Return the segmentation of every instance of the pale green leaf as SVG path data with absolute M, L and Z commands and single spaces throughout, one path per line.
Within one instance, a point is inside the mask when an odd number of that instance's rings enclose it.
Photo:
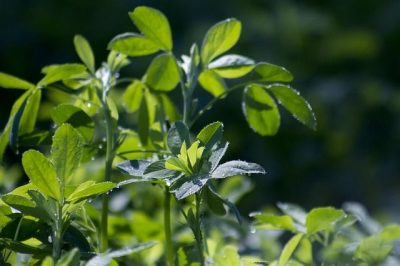
M 146 72 L 145 81 L 148 84 L 155 90 L 162 91 L 170 91 L 174 89 L 179 82 L 180 78 L 180 74 L 179 72 L 178 65 L 173 55 L 165 53 L 161 54 L 154 58 Z
M 128 86 L 123 95 L 123 99 L 126 107 L 130 112 L 134 112 L 138 110 L 140 106 L 141 102 L 143 98 L 143 94 L 144 86 L 141 81 L 137 80 L 135 80 Z
M 304 235 L 301 233 L 299 233 L 292 237 L 286 244 L 283 249 L 279 258 L 279 266 L 286 266 L 293 253 L 296 249 L 298 245 L 302 239 Z
M 225 93 L 227 89 L 227 87 L 224 80 L 219 76 L 214 71 L 209 69 L 204 71 L 199 74 L 198 80 L 201 86 L 215 97 L 218 97 Z
M 212 60 L 219 55 L 225 52 L 234 46 L 238 40 L 240 36 L 241 32 L 241 24 L 237 19 L 231 18 L 220 22 L 211 27 L 206 34 L 204 38 L 201 50 L 201 57 L 204 65 L 206 65 Z
M 214 259 L 214 266 L 228 266 L 226 265 L 233 266 L 242 266 L 242 264 L 240 260 L 240 257 L 235 246 L 228 245 L 223 248 L 223 249 L 221 253 L 216 255 Z
M 0 72 L 0 86 L 1 88 L 10 89 L 18 89 L 27 90 L 31 89 L 35 87 L 35 85 L 29 82 L 16 77 L 2 72 Z
M 108 46 L 108 48 L 113 50 L 124 54 L 130 56 L 143 56 L 152 54 L 156 52 L 160 49 L 159 45 L 150 39 L 143 35 L 134 33 L 125 33 L 118 35 L 112 39 Z
M 309 235 L 323 231 L 327 230 L 332 231 L 335 225 L 339 220 L 343 219 L 346 215 L 344 211 L 330 207 L 325 207 L 321 208 L 317 208 L 313 209 L 307 214 L 306 221 L 307 234 Z
M 202 129 L 199 133 L 196 138 L 198 139 L 205 148 L 206 151 L 211 150 L 213 146 L 219 142 L 222 137 L 223 133 L 223 124 L 220 122 L 215 122 L 208 125 Z
M 95 73 L 95 59 L 93 53 L 93 52 L 89 43 L 83 36 L 79 35 L 75 35 L 74 39 L 74 43 L 75 49 L 79 57 L 82 61 L 87 67 L 90 71 L 91 73 Z
M 254 224 L 257 228 L 261 229 L 274 230 L 286 230 L 294 232 L 296 229 L 295 224 L 293 220 L 290 216 L 286 215 L 276 215 L 264 213 L 257 213 L 249 215 L 255 218 L 255 222 Z
M 54 167 L 48 159 L 41 153 L 35 150 L 29 150 L 23 154 L 22 159 L 22 164 L 25 171 L 27 175 L 31 181 L 42 193 L 59 201 L 61 200 L 61 190 L 59 181 Z
M 255 72 L 259 74 L 261 76 L 261 80 L 263 81 L 272 82 L 289 82 L 293 80 L 293 76 L 289 71 L 282 67 L 273 64 L 262 62 L 257 64 L 255 68 Z
M 316 119 L 311 107 L 309 103 L 302 97 L 298 91 L 294 89 L 289 86 L 281 85 L 275 84 L 277 85 L 272 85 L 267 87 L 268 90 L 271 91 L 281 104 L 298 120 L 305 125 L 309 127 L 314 130 L 316 130 Z
M 129 13 L 130 18 L 132 19 L 134 23 L 143 34 L 154 42 L 158 44 L 163 50 L 171 51 L 173 47 L 171 31 L 170 26 L 168 20 L 163 13 L 158 10 L 148 7 L 144 6 L 140 6 L 135 8 L 133 12 Z
M 42 71 L 46 73 L 46 74 L 44 78 L 38 83 L 38 86 L 45 86 L 55 82 L 60 81 L 71 79 L 79 76 L 85 73 L 86 73 L 86 68 L 84 65 L 80 64 L 64 64 L 62 65 L 54 65 L 47 67 Z
M 272 97 L 261 87 L 257 85 L 250 85 L 244 90 L 243 109 L 246 119 L 250 127 L 256 132 L 263 136 L 271 135 L 275 135 L 279 129 L 280 123 L 280 115 L 276 104 Z
M 225 55 L 213 61 L 213 62 L 209 63 L 208 67 L 216 72 L 220 76 L 224 78 L 238 78 L 243 76 L 247 74 L 253 70 L 255 62 L 251 59 L 240 55 L 232 54 L 228 54 L 230 55 Z
M 71 125 L 67 124 L 62 124 L 56 131 L 53 137 L 53 141 L 51 149 L 51 156 L 53 164 L 57 174 L 57 177 L 61 180 L 62 184 L 66 183 L 68 179 L 78 167 L 82 156 L 83 150 L 83 141 L 80 135 Z

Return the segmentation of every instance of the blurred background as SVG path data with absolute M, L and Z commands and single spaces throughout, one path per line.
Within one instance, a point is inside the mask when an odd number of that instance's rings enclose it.
M 264 138 L 249 130 L 243 116 L 240 103 L 241 93 L 237 92 L 217 104 L 215 109 L 198 121 L 197 129 L 214 120 L 224 121 L 226 130 L 225 137 L 231 144 L 231 150 L 226 159 L 238 158 L 259 163 L 267 169 L 268 175 L 253 177 L 255 185 L 253 191 L 243 198 L 239 206 L 244 213 L 278 202 L 293 202 L 308 208 L 324 205 L 340 206 L 344 201 L 358 201 L 375 214 L 399 215 L 400 169 L 400 0 L 357 0 L 297 1 L 237 0 L 223 1 L 199 0 L 191 1 L 183 0 L 169 1 L 101 0 L 93 1 L 71 0 L 54 1 L 50 0 L 0 0 L 0 71 L 12 74 L 34 82 L 41 78 L 40 70 L 44 65 L 78 61 L 72 42 L 73 36 L 78 33 L 84 35 L 91 43 L 98 62 L 106 58 L 108 41 L 117 34 L 129 31 L 137 31 L 126 14 L 137 5 L 148 5 L 164 11 L 170 21 L 173 33 L 176 54 L 188 53 L 192 41 L 200 44 L 207 29 L 215 23 L 229 17 L 235 17 L 242 21 L 243 27 L 241 40 L 232 52 L 245 55 L 259 61 L 264 61 L 284 66 L 294 74 L 295 80 L 293 84 L 312 105 L 318 120 L 318 130 L 314 132 L 298 124 L 284 109 L 281 128 L 277 136 Z M 12 90 L 0 90 L 0 128 L 4 127 L 13 101 L 21 92 Z M 143 75 L 150 58 L 133 58 L 133 64 L 121 74 L 139 76 Z M 14 169 L 2 175 L 10 179 L 20 170 Z M 200 103 L 204 103 L 210 96 L 201 93 Z M 13 156 L 7 163 L 13 165 Z M 400 217 L 391 217 L 400 222 Z

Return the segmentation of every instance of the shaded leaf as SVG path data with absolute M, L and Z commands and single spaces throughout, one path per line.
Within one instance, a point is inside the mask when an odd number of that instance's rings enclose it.
M 180 121 L 176 121 L 171 127 L 168 132 L 167 141 L 168 147 L 174 155 L 175 154 L 179 154 L 183 143 L 186 143 L 187 146 L 191 144 L 190 139 L 190 133 L 188 128 L 184 123 Z
M 309 103 L 302 97 L 301 97 L 299 92 L 289 86 L 281 85 L 272 85 L 267 87 L 268 90 L 271 91 L 281 104 L 298 120 L 302 123 L 314 130 L 316 130 L 316 119 L 311 107 Z
M 219 142 L 222 137 L 223 133 L 223 124 L 220 122 L 215 122 L 208 125 L 202 129 L 196 137 L 200 141 L 203 146 L 205 146 L 205 150 L 207 151 L 211 150 L 213 146 Z
M 256 132 L 263 136 L 271 135 L 275 135 L 279 129 L 280 123 L 280 115 L 277 107 L 275 102 L 269 94 L 261 87 L 257 85 L 249 85 L 244 91 L 242 108 L 247 121 L 250 127 Z
M 135 177 L 142 177 L 146 168 L 150 165 L 151 161 L 145 160 L 128 160 L 117 165 L 117 169 L 124 173 L 125 174 Z
M 185 176 L 184 176 L 180 178 L 170 186 L 170 191 L 174 193 L 177 199 L 180 200 L 192 195 L 202 189 L 202 188 L 207 182 L 211 177 L 207 174 L 201 174 L 203 175 Z

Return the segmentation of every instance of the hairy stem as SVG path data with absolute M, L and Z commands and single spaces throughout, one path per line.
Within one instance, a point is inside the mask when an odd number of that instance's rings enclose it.
M 171 226 L 171 195 L 167 186 L 165 186 L 164 207 L 164 228 L 166 244 L 167 265 L 169 266 L 173 266 L 174 264 L 174 254 L 172 237 Z
M 106 101 L 103 101 L 103 113 L 105 118 L 106 128 L 106 151 L 105 170 L 105 174 L 104 181 L 111 181 L 112 164 L 114 157 L 114 141 L 113 122 L 111 116 L 110 111 L 107 105 Z M 104 193 L 102 204 L 101 222 L 100 239 L 100 252 L 105 252 L 108 248 L 108 217 L 109 195 Z

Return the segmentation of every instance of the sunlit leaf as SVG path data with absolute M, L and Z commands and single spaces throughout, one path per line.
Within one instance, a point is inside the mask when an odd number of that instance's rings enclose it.
M 106 182 L 96 183 L 96 184 L 92 181 L 87 181 L 87 182 L 80 184 L 75 190 L 67 199 L 68 202 L 75 203 L 103 194 L 111 190 L 117 186 L 114 183 L 110 182 Z
M 292 75 L 289 71 L 282 67 L 268 63 L 262 62 L 256 65 L 255 70 L 261 77 L 262 81 L 275 82 L 289 82 L 293 80 L 293 76 Z
M 241 32 L 241 24 L 237 19 L 231 18 L 220 22 L 211 27 L 206 34 L 204 38 L 201 50 L 201 56 L 203 64 L 207 64 L 216 57 L 221 54 L 225 52 L 234 46 L 238 40 L 240 36 Z
M 219 76 L 214 71 L 209 69 L 204 71 L 199 74 L 198 80 L 202 88 L 203 88 L 210 93 L 215 97 L 221 96 L 227 89 L 227 87 L 224 80 Z
M 135 80 L 128 86 L 123 95 L 123 98 L 125 105 L 130 112 L 134 112 L 138 110 L 140 106 L 141 102 L 143 98 L 143 94 L 144 86 L 139 80 Z
M 35 85 L 29 82 L 16 77 L 2 72 L 0 72 L 0 88 L 11 89 L 18 89 L 27 90 L 31 89 L 35 87 Z
M 113 50 L 124 54 L 130 56 L 143 56 L 152 54 L 156 52 L 160 49 L 159 45 L 150 39 L 143 35 L 135 33 L 124 33 L 118 35 L 112 39 L 108 46 L 108 48 Z
M 170 26 L 168 20 L 163 13 L 158 10 L 149 7 L 143 6 L 139 6 L 134 9 L 129 15 L 134 23 L 143 34 L 154 42 L 158 44 L 163 50 L 171 51 L 173 46 Z
M 89 43 L 83 36 L 79 35 L 75 35 L 74 39 L 74 43 L 75 49 L 79 57 L 82 61 L 87 67 L 90 71 L 91 73 L 95 73 L 95 59 L 93 53 L 93 52 Z
M 48 69 L 43 70 L 46 74 L 44 78 L 38 83 L 38 86 L 45 86 L 58 81 L 67 80 L 76 77 L 85 73 L 86 69 L 85 65 L 79 64 L 64 64 L 62 65 L 53 65 L 46 68 Z
M 222 137 L 223 131 L 223 124 L 220 122 L 215 122 L 208 125 L 202 129 L 196 137 L 199 141 L 200 140 L 202 145 L 205 146 L 205 150 L 207 151 L 211 150 L 212 147 L 219 142 Z
M 230 55 L 225 55 L 217 59 L 210 63 L 209 63 L 208 67 L 214 71 L 220 76 L 224 78 L 238 78 L 243 76 L 247 74 L 253 70 L 255 62 L 251 59 L 240 55 L 232 54 L 228 54 Z
M 279 258 L 279 266 L 286 266 L 293 253 L 296 249 L 297 247 L 304 235 L 301 233 L 299 233 L 292 237 L 286 244 L 283 249 Z
M 145 81 L 151 87 L 156 90 L 163 91 L 170 91 L 174 89 L 179 82 L 180 78 L 179 70 L 178 65 L 174 57 L 170 54 L 165 53 L 161 54 L 154 58 L 146 72 Z
M 322 231 L 326 230 L 330 231 L 333 229 L 336 222 L 345 217 L 346 214 L 341 210 L 330 207 L 326 207 L 322 208 L 316 208 L 312 210 L 307 214 L 306 221 L 307 234 L 310 235 Z

